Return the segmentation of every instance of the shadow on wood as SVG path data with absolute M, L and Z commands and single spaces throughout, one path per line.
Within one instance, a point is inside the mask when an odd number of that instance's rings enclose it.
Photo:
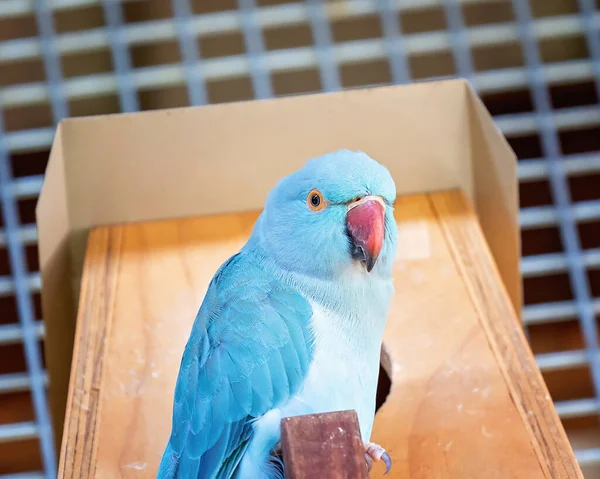
M 394 464 L 386 478 L 454 478 L 572 479 L 583 478 L 473 211 L 459 191 L 398 198 L 395 211 L 400 239 L 394 275 L 396 292 L 384 337 L 382 363 L 391 381 L 390 393 L 376 414 L 372 439 L 387 450 Z M 90 233 L 82 283 L 71 378 L 60 464 L 60 477 L 154 477 L 169 434 L 174 386 L 182 353 L 192 322 L 210 281 L 220 264 L 244 245 L 258 213 L 249 213 L 97 228 Z M 385 466 L 376 462 L 369 477 L 381 477 Z
M 368 474 L 357 414 L 352 410 L 319 414 L 307 415 L 285 418 L 281 422 L 281 442 L 286 475 L 286 479 L 312 479 L 322 477 L 330 479 L 368 479 Z

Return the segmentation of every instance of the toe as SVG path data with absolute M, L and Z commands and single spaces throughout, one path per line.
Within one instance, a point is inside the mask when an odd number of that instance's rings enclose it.
M 372 460 L 378 461 L 382 459 L 386 465 L 386 469 L 384 475 L 388 473 L 392 466 L 392 461 L 389 455 L 380 445 L 373 443 L 369 442 L 364 444 L 365 456 L 367 460 L 368 466 L 368 470 L 370 471 L 372 467 Z
M 382 455 L 385 451 L 382 447 L 377 444 L 373 443 L 369 443 L 365 445 L 366 451 L 366 453 L 370 455 L 373 459 L 377 461 L 380 460 L 380 459 Z

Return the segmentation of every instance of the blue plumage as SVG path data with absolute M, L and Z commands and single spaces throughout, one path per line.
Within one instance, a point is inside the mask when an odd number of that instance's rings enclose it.
M 306 299 L 279 280 L 266 273 L 254 256 L 244 251 L 229 259 L 218 271 L 209 286 L 206 298 L 199 310 L 183 355 L 175 391 L 172 434 L 157 477 L 182 477 L 228 478 L 238 462 L 252 436 L 252 421 L 297 391 L 306 372 L 312 353 L 309 325 L 311 309 Z M 221 470 L 221 466 L 229 460 L 227 469 Z
M 304 168 L 281 180 L 271 192 L 247 244 L 219 268 L 212 280 L 194 322 L 182 359 L 174 395 L 172 430 L 158 472 L 158 478 L 274 479 L 282 475 L 272 448 L 279 442 L 279 420 L 287 415 L 352 408 L 357 410 L 364 440 L 368 442 L 373 418 L 381 339 L 393 288 L 391 279 L 396 247 L 396 230 L 392 206 L 396 193 L 394 182 L 386 169 L 363 153 L 342 150 L 308 161 Z

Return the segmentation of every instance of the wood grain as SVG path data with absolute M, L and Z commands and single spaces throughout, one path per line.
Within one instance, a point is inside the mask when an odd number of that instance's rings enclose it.
M 393 382 L 390 394 L 376 416 L 372 440 L 385 447 L 394 464 L 386 478 L 526 479 L 582 477 L 514 313 L 471 209 L 458 191 L 398 198 L 396 208 L 399 236 L 398 260 L 394 271 L 396 291 L 385 334 L 382 362 Z M 242 246 L 251 232 L 257 213 L 114 226 L 92 230 L 86 257 L 59 477 L 154 477 L 170 430 L 173 390 L 183 347 L 209 282 L 219 265 Z M 386 466 L 376 462 L 369 477 L 381 477 Z
M 461 274 L 450 252 L 445 235 L 427 196 L 398 198 L 396 205 L 396 214 L 399 230 L 398 260 L 395 271 L 396 293 L 384 337 L 384 365 L 392 381 L 390 394 L 376 416 L 372 439 L 387 449 L 395 463 L 388 476 L 399 478 L 474 478 L 509 478 L 537 479 L 545 477 L 531 445 L 531 437 L 512 401 L 499 366 L 491 350 Z M 477 221 L 465 211 L 463 220 L 469 222 Z M 383 471 L 382 465 L 376 464 L 373 471 Z M 371 477 L 382 477 L 374 472 Z
M 352 411 L 340 411 L 323 414 L 315 414 L 284 418 L 281 423 L 281 441 L 286 474 L 286 479 L 312 479 L 320 477 L 325 477 L 329 479 L 368 479 L 368 473 L 358 419 L 356 412 Z
M 464 221 L 465 213 L 473 215 L 468 203 L 460 195 L 432 194 L 430 198 L 456 264 L 465 281 L 471 298 L 507 384 L 512 398 L 532 438 L 534 448 L 547 477 L 558 478 L 568 478 L 583 477 L 568 442 L 564 429 L 554 408 L 549 406 L 551 398 L 523 332 L 507 292 L 502 283 L 495 281 L 499 274 L 488 246 L 480 240 L 483 234 L 477 222 Z
M 114 316 L 114 304 L 120 259 L 121 233 L 119 229 L 100 229 L 92 235 L 84 265 L 78 319 L 76 327 L 72 369 L 63 438 L 68 437 L 68 441 L 63 441 L 59 466 L 59 477 L 64 474 L 68 477 L 94 477 L 98 439 L 101 416 L 101 385 L 103 370 L 108 354 L 106 349 L 110 336 L 110 329 Z
M 241 247 L 251 232 L 257 212 L 237 215 L 209 217 L 198 219 L 117 226 L 95 229 L 90 232 L 82 282 L 73 364 L 58 477 L 80 478 L 154 477 L 170 430 L 173 391 L 183 349 L 195 315 L 215 271 L 226 258 Z

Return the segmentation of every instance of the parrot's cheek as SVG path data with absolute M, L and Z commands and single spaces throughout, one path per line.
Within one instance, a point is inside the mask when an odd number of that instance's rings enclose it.
M 346 218 L 347 229 L 353 245 L 352 252 L 353 259 L 364 261 L 368 273 L 372 270 L 377 260 L 382 248 L 385 230 L 385 208 L 383 203 L 379 197 L 368 196 L 349 206 Z

